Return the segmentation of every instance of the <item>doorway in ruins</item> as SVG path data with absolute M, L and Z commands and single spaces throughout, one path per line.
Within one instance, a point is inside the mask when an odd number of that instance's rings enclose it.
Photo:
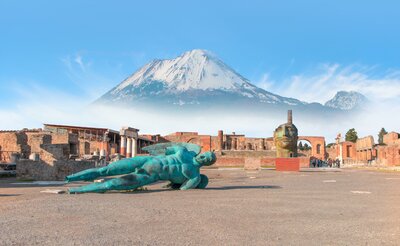
M 312 143 L 307 140 L 299 140 L 297 144 L 298 153 L 298 157 L 311 157 L 312 155 Z

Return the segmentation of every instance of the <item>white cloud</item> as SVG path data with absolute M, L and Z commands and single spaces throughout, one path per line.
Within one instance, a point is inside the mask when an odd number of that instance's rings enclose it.
M 83 72 L 87 71 L 86 70 L 86 66 L 82 60 L 82 56 L 79 54 L 78 53 L 75 57 L 74 61 L 79 65 Z
M 84 57 L 80 54 L 77 54 L 73 56 L 67 56 L 61 59 L 66 68 L 66 74 L 69 79 L 81 92 L 77 94 L 82 94 L 85 98 L 89 98 L 93 101 L 105 93 L 118 83 L 119 83 L 123 76 L 118 72 L 113 71 L 111 74 L 105 75 L 97 70 L 92 69 L 92 61 L 84 62 Z M 117 65 L 117 70 L 119 69 Z
M 268 88 L 275 93 L 284 96 L 297 98 L 304 101 L 324 103 L 335 95 L 337 91 L 345 90 L 346 91 L 356 91 L 361 93 L 374 102 L 379 102 L 383 100 L 397 99 L 400 95 L 400 71 L 391 71 L 379 76 L 373 75 L 376 71 L 376 67 L 348 66 L 344 67 L 338 64 L 322 64 L 311 74 L 304 74 L 294 75 L 280 83 L 276 83 L 272 86 L 269 84 Z M 262 75 L 262 79 L 260 79 L 259 85 L 265 88 L 264 85 L 265 75 Z
M 268 90 L 273 87 L 273 86 L 275 83 L 274 81 L 270 80 L 270 76 L 269 73 L 264 73 L 258 81 L 256 82 L 257 86 L 266 90 Z

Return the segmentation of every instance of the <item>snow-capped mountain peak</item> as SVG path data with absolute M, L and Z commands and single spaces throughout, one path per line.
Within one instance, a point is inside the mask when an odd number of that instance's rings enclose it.
M 249 103 L 253 104 L 288 105 L 303 105 L 307 104 L 296 99 L 283 97 L 266 91 L 252 84 L 209 51 L 195 49 L 184 53 L 176 58 L 163 60 L 155 60 L 145 65 L 114 88 L 97 100 L 103 102 L 123 103 L 134 104 L 139 102 L 144 104 L 183 105 L 198 105 L 206 103 L 211 104 L 232 104 L 233 101 L 243 106 Z
M 175 89 L 175 90 L 184 91 L 191 89 L 199 89 L 203 90 L 212 89 L 232 89 L 248 81 L 246 80 L 226 65 L 214 55 L 210 52 L 203 50 L 197 49 L 186 52 L 175 59 L 167 60 L 156 60 L 146 65 L 138 71 L 121 83 L 115 90 L 119 91 L 130 85 L 137 86 L 148 81 L 161 81 L 165 83 L 167 87 Z
M 338 91 L 334 97 L 325 103 L 325 106 L 338 109 L 345 110 L 351 110 L 357 108 L 361 106 L 368 101 L 366 97 L 360 93 L 353 91 Z

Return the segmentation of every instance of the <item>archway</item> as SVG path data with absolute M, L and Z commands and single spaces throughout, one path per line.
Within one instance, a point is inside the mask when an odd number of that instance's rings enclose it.
M 311 157 L 312 155 L 312 145 L 310 141 L 306 140 L 298 140 L 297 149 L 298 157 Z
M 325 147 L 325 139 L 324 137 L 316 136 L 299 136 L 298 139 L 298 141 L 306 141 L 310 143 L 311 145 L 311 156 L 313 156 L 319 159 L 325 159 L 326 152 Z

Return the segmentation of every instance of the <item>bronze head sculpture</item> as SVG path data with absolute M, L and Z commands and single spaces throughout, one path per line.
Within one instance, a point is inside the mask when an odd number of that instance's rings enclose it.
M 277 157 L 297 157 L 297 147 L 298 135 L 298 131 L 295 125 L 293 124 L 292 119 L 292 112 L 290 109 L 288 112 L 288 122 L 279 126 L 278 127 L 274 132 L 274 141 L 276 148 L 277 153 Z

